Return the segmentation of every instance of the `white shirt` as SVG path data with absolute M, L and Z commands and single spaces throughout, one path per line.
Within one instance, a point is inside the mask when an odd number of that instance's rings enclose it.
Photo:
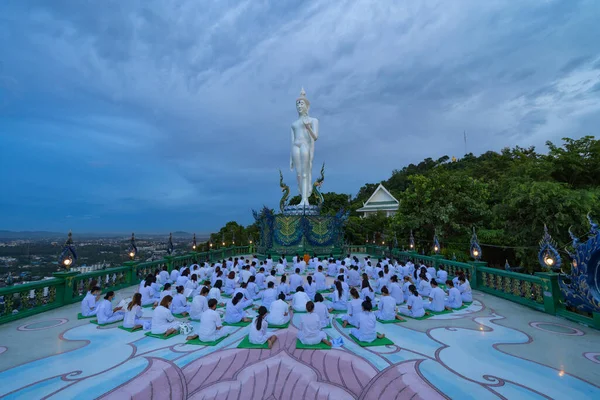
M 126 307 L 125 310 L 125 314 L 124 318 L 123 325 L 126 328 L 132 328 L 136 325 L 135 322 L 136 318 L 140 318 L 143 314 L 143 312 L 140 306 L 138 305 L 134 305 L 130 311 Z
M 190 310 L 190 318 L 195 319 L 200 319 L 202 313 L 208 309 L 208 305 L 207 296 L 198 295 L 196 296 L 195 296 L 192 302 Z
M 153 311 L 152 320 L 152 327 L 151 332 L 154 334 L 163 334 L 169 329 L 170 329 L 175 318 L 174 317 L 169 309 L 163 306 L 159 306 Z
M 448 275 L 447 271 L 443 270 L 438 270 L 437 273 L 437 279 L 438 283 L 443 284 L 446 282 Z
M 240 275 L 243 282 L 247 283 L 250 276 L 252 276 L 251 272 L 248 270 L 245 269 L 240 272 Z
M 319 343 L 322 339 L 321 330 L 321 322 L 319 317 L 316 313 L 312 312 L 302 316 L 301 320 L 300 329 L 302 333 L 303 342 L 307 344 L 315 344 Z
M 391 282 L 388 287 L 390 296 L 394 298 L 396 302 L 396 304 L 402 304 L 404 300 L 404 296 L 402 290 L 399 285 L 399 284 L 395 282 Z
M 218 303 L 222 303 L 221 297 L 221 293 L 219 289 L 214 287 L 212 288 L 211 288 L 208 295 L 208 299 L 216 299 Z
M 263 344 L 267 341 L 268 337 L 267 333 L 268 323 L 266 319 L 267 318 L 263 318 L 261 322 L 261 328 L 259 331 L 256 327 L 258 316 L 253 319 L 253 320 L 249 328 L 249 342 L 253 344 Z
M 303 284 L 303 278 L 299 275 L 295 273 L 291 275 L 289 281 L 292 291 L 296 291 L 297 287 L 302 286 Z
M 408 306 L 411 306 L 410 313 L 411 311 L 411 316 L 416 317 L 420 317 L 425 315 L 425 311 L 423 305 L 423 301 L 421 297 L 419 296 L 415 296 L 411 294 L 409 297 L 407 302 Z
M 96 309 L 96 297 L 89 292 L 88 291 L 82 302 L 81 309 L 81 314 L 84 316 L 90 316 L 92 312 Z
M 391 320 L 395 319 L 396 311 L 396 302 L 394 298 L 390 295 L 388 296 L 382 296 L 379 301 L 379 306 L 380 310 L 379 317 L 383 320 Z
M 330 316 L 326 305 L 322 302 L 315 302 L 314 305 L 315 305 L 313 313 L 317 314 L 319 317 L 321 322 L 321 326 L 324 327 L 330 324 Z
M 279 299 L 273 302 L 272 302 L 269 309 L 269 313 L 268 318 L 271 323 L 275 325 L 282 325 L 286 323 L 289 319 L 289 313 L 286 317 L 285 313 L 289 311 L 289 305 L 284 301 Z
M 371 312 L 363 312 L 359 315 L 358 322 L 359 320 L 359 325 L 358 329 L 361 341 L 371 341 L 375 340 L 377 336 L 376 327 L 376 319 L 375 315 Z
M 433 311 L 443 311 L 445 306 L 444 302 L 445 300 L 445 295 L 444 291 L 440 288 L 438 287 L 434 287 L 435 288 L 432 288 L 429 297 L 430 295 L 431 301 L 431 307 Z
M 216 311 L 209 308 L 203 312 L 200 318 L 201 322 L 198 331 L 199 340 L 207 342 L 216 340 L 217 332 L 217 328 L 222 326 L 221 319 L 219 315 Z
M 296 292 L 292 297 L 292 306 L 294 310 L 299 311 L 306 311 L 306 303 L 311 300 L 305 292 Z
M 97 319 L 99 324 L 102 324 L 107 323 L 109 318 L 113 316 L 113 311 L 111 302 L 108 300 L 104 299 L 99 302 L 97 314 Z

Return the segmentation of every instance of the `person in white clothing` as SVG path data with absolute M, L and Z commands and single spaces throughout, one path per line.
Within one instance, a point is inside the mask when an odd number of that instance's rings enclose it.
M 428 266 L 427 268 L 427 272 L 431 278 L 430 279 L 430 280 L 435 277 L 437 276 L 437 274 L 436 269 L 432 266 Z
M 224 303 L 221 298 L 221 288 L 222 282 L 221 280 L 217 280 L 215 284 L 210 290 L 208 295 L 208 299 L 216 299 L 219 305 L 224 305 Z
M 271 303 L 269 310 L 269 313 L 267 317 L 267 321 L 271 324 L 276 325 L 283 325 L 290 321 L 289 304 L 285 301 L 286 297 L 284 293 L 279 293 L 278 299 Z
M 274 283 L 273 282 L 269 282 L 268 287 L 266 290 L 262 292 L 259 296 L 262 301 L 261 300 L 261 305 L 263 305 L 266 307 L 270 307 L 271 303 L 275 301 L 277 299 L 278 293 L 275 289 L 274 287 Z
M 190 310 L 190 306 L 187 304 L 187 300 L 183 293 L 184 293 L 184 286 L 179 286 L 176 288 L 177 292 L 173 298 L 170 310 L 174 314 L 180 314 L 183 316 L 187 316 Z
M 399 284 L 398 282 L 398 278 L 396 275 L 392 275 L 390 281 L 391 281 L 387 288 L 391 297 L 393 297 L 397 305 L 401 305 L 404 301 L 404 297 L 402 289 Z
M 308 296 L 304 291 L 304 289 L 301 285 L 296 288 L 296 293 L 293 294 L 292 299 L 292 307 L 294 311 L 298 311 L 301 312 L 306 311 L 306 306 L 309 301 L 310 303 L 310 299 Z
M 125 312 L 123 323 L 124 328 L 132 329 L 134 331 L 140 329 L 149 330 L 151 325 L 151 321 L 141 319 L 143 313 L 141 305 L 141 299 L 142 297 L 140 293 L 134 293 L 132 300 L 128 305 Z
M 168 295 L 173 296 L 172 289 L 171 290 L 172 285 L 170 283 L 166 283 L 164 286 L 163 290 L 160 292 L 160 296 L 159 301 L 163 299 L 164 297 Z
M 319 316 L 314 312 L 314 304 L 311 300 L 306 303 L 306 308 L 307 314 L 302 316 L 299 330 L 297 336 L 301 343 L 307 345 L 312 345 L 320 343 L 324 343 L 328 346 L 332 345 L 328 339 L 326 333 L 322 331 L 322 325 Z
M 331 321 L 329 311 L 325 303 L 323 296 L 319 292 L 315 296 L 314 309 L 314 313 L 318 315 L 320 319 L 322 328 L 330 327 Z
M 447 271 L 445 271 L 445 267 L 442 265 L 440 265 L 437 272 L 436 276 L 437 278 L 437 282 L 445 283 L 447 279 L 448 275 Z
M 409 290 L 410 294 L 406 306 L 399 306 L 399 313 L 415 318 L 422 317 L 427 314 L 423 306 L 423 302 L 422 298 L 414 285 L 410 285 Z
M 167 264 L 166 266 L 165 264 L 162 268 L 161 272 L 159 274 L 160 280 L 160 284 L 163 285 L 169 282 L 170 274 L 169 276 Z
M 424 309 L 436 312 L 442 312 L 445 308 L 445 294 L 443 290 L 439 288 L 436 280 L 432 278 L 431 285 L 432 288 L 429 295 L 430 302 L 424 303 Z
M 114 297 L 114 291 L 108 291 L 105 296 L 98 306 L 97 315 L 97 320 L 99 324 L 108 324 L 123 320 L 124 314 L 121 307 L 117 307 L 113 309 L 112 305 L 112 301 Z
M 445 302 L 445 306 L 447 310 L 457 309 L 462 307 L 462 298 L 460 292 L 454 285 L 453 281 L 447 279 L 446 284 L 448 291 L 448 298 Z
M 201 314 L 200 321 L 200 325 L 197 331 L 198 333 L 187 337 L 186 340 L 198 339 L 204 342 L 210 342 L 215 341 L 229 334 L 231 327 L 223 327 L 219 313 L 216 310 L 217 304 L 217 300 L 211 298 L 208 302 L 208 309 Z
M 268 284 L 271 282 L 273 282 L 275 285 L 277 280 L 276 277 L 276 272 L 275 270 L 271 270 L 270 274 L 265 278 L 265 284 L 266 284 L 268 288 Z
M 179 322 L 175 321 L 175 318 L 172 314 L 169 308 L 170 308 L 172 301 L 172 296 L 165 296 L 161 301 L 159 306 L 153 311 L 152 319 L 152 323 L 151 334 L 163 334 L 166 338 L 179 330 Z
M 462 301 L 467 303 L 473 301 L 472 294 L 472 290 L 470 285 L 466 280 L 466 279 L 463 274 L 459 278 L 459 284 L 458 288 L 461 293 Z
M 290 286 L 293 290 L 299 286 L 303 286 L 303 278 L 299 275 L 300 273 L 300 269 L 296 267 L 295 272 L 295 273 L 290 276 L 289 281 Z
M 419 294 L 424 297 L 428 297 L 430 295 L 431 289 L 430 279 L 426 276 L 426 272 L 422 271 L 419 277 L 420 277 L 419 289 L 418 290 Z
M 97 313 L 97 303 L 101 297 L 101 288 L 95 285 L 86 295 L 83 300 L 81 306 L 81 314 L 85 317 L 95 316 Z
M 317 287 L 317 291 L 321 291 L 326 289 L 326 278 L 324 273 L 323 272 L 323 267 L 324 266 L 320 265 L 317 268 L 317 272 L 315 272 L 313 276 L 315 283 Z
M 376 339 L 380 339 L 385 337 L 385 335 L 376 332 L 376 318 L 372 311 L 372 305 L 370 301 L 366 300 L 362 304 L 362 311 L 358 319 L 357 328 L 351 328 L 350 334 L 362 342 L 372 342 Z
M 396 310 L 396 303 L 395 298 L 391 296 L 387 287 L 382 287 L 382 296 L 379 301 L 379 310 L 375 314 L 377 319 L 382 321 L 386 321 L 395 320 L 404 321 L 401 317 L 397 315 Z
M 249 342 L 253 344 L 261 344 L 268 343 L 268 347 L 270 350 L 277 339 L 277 335 L 273 335 L 269 336 L 267 332 L 268 324 L 267 320 L 265 320 L 265 316 L 267 313 L 267 307 L 261 306 L 258 310 L 258 314 L 251 323 L 249 331 Z
M 281 276 L 282 275 L 285 273 L 285 267 L 283 263 L 283 260 L 280 259 L 279 263 L 276 266 L 276 274 Z
M 286 276 L 285 274 L 281 276 L 281 280 L 279 286 L 278 284 L 277 290 L 278 294 L 283 293 L 285 296 L 287 300 L 291 299 L 290 292 L 290 287 L 288 283 L 287 282 L 287 274 Z
M 316 285 L 313 281 L 313 277 L 309 275 L 308 277 L 307 275 L 307 283 L 303 286 L 305 290 L 305 292 L 311 300 L 314 300 L 314 297 L 317 291 L 317 289 Z
M 348 312 L 346 315 L 342 316 L 343 324 L 344 329 L 348 324 L 358 327 L 358 319 L 362 311 L 362 306 L 363 300 L 361 300 L 359 293 L 355 288 L 351 288 L 350 293 L 352 300 L 348 304 L 347 310 Z
M 179 277 L 180 275 L 180 271 L 175 268 L 174 267 L 170 274 L 170 279 L 171 283 L 175 283 Z
M 195 320 L 200 320 L 201 314 L 208 309 L 208 298 L 207 298 L 209 291 L 208 287 L 203 286 L 201 290 L 199 295 L 194 296 L 190 309 L 190 319 Z

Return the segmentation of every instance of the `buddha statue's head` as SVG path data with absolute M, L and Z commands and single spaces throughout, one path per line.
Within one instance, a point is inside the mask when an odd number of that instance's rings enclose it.
M 305 90 L 302 88 L 299 99 L 298 97 L 296 101 L 296 106 L 297 112 L 301 115 L 307 115 L 310 107 L 310 103 L 306 96 Z

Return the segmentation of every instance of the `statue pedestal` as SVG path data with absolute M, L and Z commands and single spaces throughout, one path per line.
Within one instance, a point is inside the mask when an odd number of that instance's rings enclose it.
M 341 254 L 343 243 L 343 227 L 348 217 L 348 213 L 341 211 L 334 216 L 326 215 L 319 215 L 317 205 L 307 207 L 298 207 L 298 210 L 302 210 L 303 214 L 287 214 L 285 208 L 283 214 L 274 214 L 269 208 L 264 208 L 260 213 L 254 212 L 254 216 L 259 227 L 260 235 L 260 241 L 257 247 L 258 253 L 275 255 L 288 254 L 324 254 L 329 255 L 330 253 Z M 316 214 L 307 213 L 309 209 L 314 213 L 316 208 Z
M 302 215 L 316 216 L 320 215 L 320 208 L 315 205 L 301 206 L 303 205 L 289 205 L 284 207 L 283 215 L 287 216 Z

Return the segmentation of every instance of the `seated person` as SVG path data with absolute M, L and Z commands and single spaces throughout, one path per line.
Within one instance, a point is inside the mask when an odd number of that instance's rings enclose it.
M 452 280 L 446 280 L 446 284 L 448 291 L 448 298 L 445 302 L 445 308 L 450 310 L 451 309 L 456 309 L 461 308 L 463 304 L 462 301 L 462 297 L 460 293 L 459 289 L 455 288 Z
M 200 320 L 201 314 L 208 309 L 208 297 L 209 290 L 207 286 L 203 286 L 201 290 L 199 295 L 194 296 L 192 303 L 190 307 L 190 319 Z
M 296 293 L 293 294 L 292 299 L 292 307 L 294 311 L 299 311 L 301 312 L 306 311 L 306 305 L 310 300 L 310 299 L 306 293 L 305 294 L 304 289 L 301 285 L 296 288 Z
M 335 288 L 331 296 L 332 301 L 331 302 L 331 307 L 335 310 L 347 310 L 347 294 L 343 290 L 341 281 L 336 280 L 334 286 Z
M 176 288 L 177 294 L 173 298 L 170 309 L 173 314 L 180 314 L 184 316 L 188 316 L 191 307 L 187 304 L 187 300 L 183 293 L 184 293 L 184 286 L 179 286 Z
M 300 328 L 297 336 L 301 343 L 307 345 L 314 345 L 319 343 L 323 343 L 330 347 L 332 344 L 327 338 L 326 333 L 322 331 L 322 325 L 319 316 L 314 311 L 314 304 L 311 300 L 306 303 L 306 308 L 307 314 L 301 316 Z
M 376 318 L 372 311 L 372 305 L 369 300 L 365 300 L 362 304 L 362 308 L 363 312 L 359 315 L 357 328 L 351 328 L 350 334 L 362 342 L 372 342 L 376 339 L 380 339 L 386 336 L 383 334 L 378 334 L 376 331 Z
M 303 285 L 303 280 L 302 276 L 298 275 L 300 274 L 300 269 L 296 267 L 295 273 L 290 276 L 289 283 L 291 288 L 295 288 Z
M 163 288 L 163 289 L 160 293 L 160 299 L 159 301 L 163 299 L 165 296 L 169 295 L 173 297 L 172 288 L 172 287 L 171 283 L 166 283 Z
M 277 292 L 274 287 L 274 283 L 273 282 L 269 282 L 266 290 L 260 294 L 260 297 L 262 305 L 268 308 L 270 307 L 271 303 L 275 301 L 277 298 L 278 293 Z
M 151 334 L 162 334 L 166 337 L 174 333 L 179 331 L 180 324 L 176 321 L 169 308 L 170 308 L 173 298 L 170 296 L 165 296 L 153 312 Z
M 380 311 L 375 312 L 376 318 L 382 321 L 386 321 L 395 320 L 404 321 L 401 317 L 397 315 L 396 310 L 396 302 L 394 298 L 390 294 L 387 287 L 382 287 L 382 296 L 379 301 L 379 305 Z
M 233 296 L 234 296 L 238 293 L 242 293 L 243 295 L 242 303 L 242 308 L 246 308 L 252 306 L 253 302 L 253 299 L 252 299 L 247 291 L 247 283 L 243 282 L 242 281 L 239 288 L 238 288 L 234 291 Z
M 134 293 L 132 300 L 128 305 L 125 311 L 123 323 L 123 327 L 134 330 L 142 329 L 142 328 L 146 330 L 150 329 L 151 321 L 141 319 L 143 313 L 141 305 L 141 299 L 142 297 L 140 293 Z
M 216 299 L 219 305 L 224 305 L 224 303 L 221 297 L 221 292 L 222 282 L 221 280 L 217 280 L 214 285 L 210 290 L 208 295 L 208 299 Z
M 99 304 L 97 308 L 97 320 L 99 324 L 108 324 L 119 321 L 123 320 L 124 314 L 121 307 L 117 307 L 113 309 L 112 305 L 112 301 L 115 295 L 114 291 L 108 291 L 104 297 L 104 299 Z
M 402 314 L 415 318 L 423 317 L 426 313 L 423 306 L 423 302 L 422 298 L 418 292 L 415 285 L 410 285 L 409 288 L 410 293 L 406 306 L 400 306 L 398 311 Z
M 204 311 L 200 318 L 200 324 L 196 334 L 187 337 L 186 340 L 198 339 L 203 342 L 213 342 L 229 334 L 231 327 L 222 327 L 221 318 L 218 312 L 216 311 L 217 303 L 217 299 L 210 299 L 208 302 L 208 309 Z
M 264 316 L 267 314 L 267 308 L 264 306 L 260 306 L 258 310 L 258 315 L 254 319 L 250 326 L 249 333 L 249 342 L 253 344 L 261 344 L 268 343 L 268 347 L 270 350 L 277 339 L 277 335 L 268 335 L 267 331 L 268 323 Z
M 316 272 L 313 275 L 315 283 L 317 287 L 317 291 L 321 291 L 327 289 L 326 284 L 326 278 L 323 272 L 323 266 L 319 265 Z
M 311 276 L 307 276 L 307 283 L 303 285 L 305 292 L 311 300 L 313 300 L 317 290 L 316 285 L 313 281 L 313 277 Z
M 245 317 L 246 314 L 243 307 L 243 294 L 238 292 L 234 297 L 227 302 L 224 318 L 224 321 L 230 324 L 235 323 L 242 322 L 248 322 L 252 319 Z
M 356 288 L 351 288 L 350 293 L 352 300 L 348 304 L 348 314 L 342 316 L 343 324 L 344 329 L 348 324 L 355 326 L 358 326 L 358 321 L 359 317 L 362 312 L 362 306 L 363 300 L 360 299 L 360 296 Z M 370 300 L 371 299 L 367 297 Z
M 462 301 L 468 303 L 473 301 L 472 295 L 472 291 L 471 287 L 469 283 L 466 279 L 464 275 L 461 275 L 458 280 L 459 283 L 458 288 L 461 294 Z
M 319 293 L 315 294 L 314 311 L 319 317 L 321 322 L 321 327 L 323 328 L 327 327 L 331 324 L 331 320 L 330 316 L 329 311 L 326 304 L 325 304 L 323 296 Z
M 97 313 L 97 303 L 101 297 L 101 288 L 95 285 L 86 295 L 83 300 L 81 306 L 81 312 L 82 316 L 86 317 L 95 316 Z
M 431 283 L 431 289 L 429 297 L 431 302 L 424 303 L 424 309 L 436 312 L 442 312 L 445 308 L 445 294 L 443 290 L 439 288 L 436 280 L 432 278 Z
M 269 313 L 267 317 L 267 321 L 271 324 L 276 325 L 283 325 L 290 321 L 289 304 L 285 301 L 286 297 L 284 293 L 279 292 L 278 299 L 271 303 L 269 310 Z

